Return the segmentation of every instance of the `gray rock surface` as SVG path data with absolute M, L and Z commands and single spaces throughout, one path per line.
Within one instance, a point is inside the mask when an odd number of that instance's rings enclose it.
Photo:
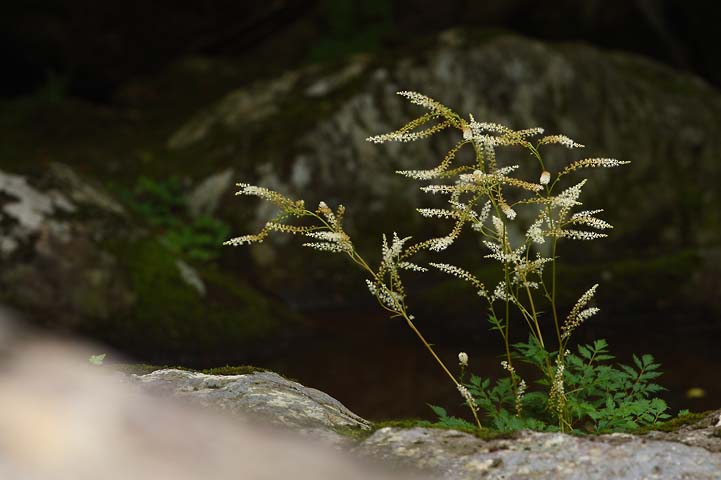
M 509 439 L 486 442 L 464 433 L 422 428 L 403 430 L 385 428 L 376 432 L 355 450 L 359 453 L 374 458 L 381 458 L 394 464 L 417 468 L 438 478 L 459 480 L 472 479 L 572 479 L 595 480 L 617 479 L 622 480 L 657 479 L 721 479 L 721 456 L 708 450 L 679 443 L 618 434 L 593 437 L 577 437 L 554 433 L 521 432 Z
M 325 393 L 289 380 L 273 372 L 258 372 L 245 375 L 218 376 L 172 369 L 166 369 L 136 377 L 139 383 L 145 391 L 168 394 L 206 406 L 210 406 L 247 418 L 288 428 L 303 433 L 330 438 L 335 441 L 343 439 L 340 435 L 334 435 L 339 429 L 370 429 L 370 423 L 351 412 L 338 401 Z
M 679 442 L 689 446 L 699 447 L 717 454 L 721 454 L 721 410 L 707 414 L 702 420 L 690 424 L 684 425 L 674 431 L 668 432 L 653 431 L 644 436 L 645 439 Z
M 212 216 L 217 209 L 222 196 L 233 184 L 234 173 L 232 169 L 227 169 L 210 176 L 203 180 L 193 188 L 187 197 L 187 207 L 191 215 L 196 217 L 202 215 Z
M 65 241 L 69 241 L 73 228 L 71 222 L 57 218 L 63 215 L 76 214 L 81 206 L 99 209 L 106 213 L 122 215 L 125 210 L 109 197 L 82 180 L 67 166 L 59 164 L 52 164 L 45 181 L 54 180 L 55 185 L 41 189 L 34 186 L 23 176 L 0 171 L 0 193 L 5 197 L 0 207 L 0 220 L 4 225 L 0 232 L 2 240 L 0 251 L 1 258 L 6 258 L 14 253 L 32 238 L 43 234 L 53 236 Z
M 119 239 L 117 226 L 125 223 L 125 210 L 99 187 L 81 177 L 65 165 L 52 164 L 46 172 L 37 179 L 0 171 L 0 287 L 6 301 L 37 316 L 47 316 L 51 311 L 54 324 L 65 328 L 78 326 L 88 317 L 103 319 L 130 307 L 134 299 L 133 294 L 115 272 L 119 268 L 114 256 L 106 249 L 98 246 L 105 241 Z

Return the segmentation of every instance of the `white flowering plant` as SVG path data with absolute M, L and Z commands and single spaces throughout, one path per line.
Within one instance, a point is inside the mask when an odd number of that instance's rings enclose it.
M 446 235 L 417 242 L 394 233 L 382 237 L 380 264 L 374 269 L 359 253 L 343 227 L 344 208 L 341 204 L 334 210 L 322 201 L 315 210 L 308 210 L 302 200 L 294 200 L 270 189 L 241 183 L 238 195 L 253 195 L 277 205 L 280 214 L 266 223 L 259 233 L 230 239 L 224 244 L 236 246 L 262 241 L 272 232 L 288 233 L 309 239 L 303 245 L 313 249 L 345 255 L 367 273 L 366 286 L 379 305 L 394 318 L 402 318 L 453 384 L 473 417 L 475 425 L 448 415 L 443 408 L 433 407 L 443 425 L 482 428 L 481 411 L 500 430 L 527 428 L 573 431 L 589 430 L 600 431 L 629 429 L 667 419 L 665 402 L 652 396 L 662 388 L 649 381 L 659 375 L 658 366 L 648 354 L 635 359 L 638 370 L 625 365 L 612 366 L 605 341 L 577 347 L 578 355 L 569 351 L 573 331 L 599 311 L 591 303 L 598 285 L 589 288 L 564 317 L 557 306 L 557 246 L 561 240 L 591 240 L 603 238 L 612 226 L 597 216 L 602 210 L 577 210 L 586 179 L 568 183 L 577 171 L 589 168 L 613 168 L 629 163 L 610 158 L 590 158 L 574 161 L 554 172 L 546 164 L 540 151 L 553 143 L 573 150 L 584 146 L 563 135 L 544 136 L 541 128 L 514 130 L 501 124 L 477 122 L 471 114 L 468 120 L 442 104 L 420 93 L 403 91 L 398 94 L 428 111 L 396 131 L 367 138 L 373 143 L 418 141 L 447 130 L 455 130 L 461 135 L 439 164 L 432 169 L 396 171 L 401 175 L 419 181 L 431 181 L 419 190 L 448 198 L 446 208 L 417 208 L 421 216 L 453 221 Z M 469 360 L 466 353 L 459 354 L 460 375 L 453 374 L 418 328 L 410 311 L 402 277 L 407 272 L 428 272 L 431 268 L 467 282 L 488 306 L 488 321 L 502 338 L 505 376 L 494 383 L 473 375 L 467 384 L 464 379 Z M 486 251 L 484 258 L 497 263 L 503 279 L 490 289 L 467 268 L 440 262 L 422 263 L 414 257 L 423 252 L 431 255 L 450 248 L 466 229 L 478 234 Z M 527 151 L 538 172 L 532 180 L 513 175 L 520 165 L 498 165 L 496 149 L 517 146 Z M 534 366 L 539 372 L 532 391 L 514 367 L 518 361 Z M 511 344 L 511 328 L 527 330 L 529 342 Z M 465 147 L 473 151 L 473 161 L 462 165 L 456 154 Z M 523 218 L 528 219 L 522 236 L 511 235 L 511 230 L 518 231 Z M 516 215 L 523 208 L 531 215 Z

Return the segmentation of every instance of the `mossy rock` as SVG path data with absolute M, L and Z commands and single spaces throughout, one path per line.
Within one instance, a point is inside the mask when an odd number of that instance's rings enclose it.
M 167 369 L 194 371 L 209 375 L 243 375 L 267 371 L 266 369 L 249 365 L 239 365 L 233 366 L 227 365 L 223 367 L 216 367 L 196 370 L 187 367 L 177 366 L 126 363 L 106 363 L 104 367 L 117 371 L 129 374 L 142 375 L 148 374 L 158 370 Z
M 651 432 L 675 432 L 682 428 L 694 425 L 709 417 L 714 412 L 708 411 L 704 412 L 688 412 L 666 421 L 660 422 L 654 425 L 640 428 L 633 433 L 637 434 L 645 434 Z
M 183 280 L 176 263 L 177 258 L 155 239 L 147 238 L 114 246 L 114 252 L 122 261 L 123 269 L 130 289 L 136 297 L 133 308 L 119 317 L 105 323 L 96 333 L 116 346 L 152 361 L 172 358 L 176 361 L 196 363 L 201 359 L 206 364 L 223 362 L 229 359 L 260 355 L 264 350 L 263 343 L 277 344 L 279 338 L 296 324 L 297 317 L 243 281 L 213 267 L 203 267 L 198 272 L 207 289 L 205 296 Z

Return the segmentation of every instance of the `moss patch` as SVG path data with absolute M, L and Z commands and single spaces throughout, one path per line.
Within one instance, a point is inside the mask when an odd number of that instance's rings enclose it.
M 229 376 L 238 375 L 244 375 L 254 373 L 262 372 L 266 372 L 267 370 L 262 368 L 248 365 L 243 365 L 239 366 L 231 366 L 217 367 L 200 370 L 200 372 L 209 375 L 218 375 L 220 376 L 225 375 Z
M 664 422 L 660 422 L 652 426 L 644 427 L 632 432 L 635 434 L 645 434 L 652 431 L 669 432 L 674 432 L 687 425 L 692 425 L 701 421 L 708 417 L 713 412 L 709 411 L 698 413 L 691 412 L 683 415 L 680 415 L 674 418 Z
M 147 238 L 118 246 L 115 252 L 125 268 L 128 284 L 136 299 L 134 307 L 121 318 L 108 321 L 97 334 L 127 351 L 140 354 L 145 358 L 176 358 L 184 363 L 193 363 L 194 357 L 202 357 L 205 362 L 215 362 L 234 357 L 247 357 L 251 346 L 257 346 L 295 324 L 296 319 L 294 315 L 238 279 L 211 267 L 201 268 L 198 272 L 207 289 L 205 297 L 183 281 L 176 263 L 177 258 L 155 239 Z
M 129 374 L 142 375 L 148 374 L 159 370 L 168 369 L 172 369 L 195 372 L 211 375 L 216 375 L 220 376 L 225 375 L 242 375 L 268 371 L 262 368 L 248 365 L 217 367 L 197 370 L 179 366 L 140 364 L 120 363 L 104 365 L 108 368 L 117 371 Z
M 356 427 L 334 427 L 333 431 L 338 434 L 345 437 L 350 438 L 358 442 L 361 442 L 369 437 L 375 430 L 371 429 Z

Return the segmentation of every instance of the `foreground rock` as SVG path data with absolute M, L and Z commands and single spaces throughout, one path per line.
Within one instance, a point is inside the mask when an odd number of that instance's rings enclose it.
M 426 472 L 433 472 L 441 478 L 456 479 L 545 479 L 564 480 L 569 479 L 598 480 L 615 479 L 620 480 L 657 479 L 721 479 L 721 454 L 675 442 L 648 439 L 629 435 L 607 435 L 596 437 L 577 437 L 554 433 L 522 432 L 507 440 L 483 441 L 464 433 L 422 428 L 403 430 L 383 428 L 363 442 L 355 451 L 373 458 L 386 460 L 400 466 L 412 466 Z
M 149 396 L 129 386 L 126 377 L 88 364 L 87 359 L 91 352 L 87 348 L 51 340 L 40 340 L 8 331 L 0 319 L 0 479 L 17 480 L 51 479 L 56 480 L 206 480 L 257 480 L 286 479 L 307 480 L 330 479 L 361 480 L 370 478 L 386 480 L 404 478 L 367 464 L 320 443 L 312 443 L 286 432 L 273 432 L 206 410 L 191 408 L 174 399 Z
M 520 432 L 508 438 L 486 441 L 465 433 L 449 430 L 422 428 L 382 428 L 363 440 L 339 440 L 341 428 L 365 429 L 369 425 L 326 394 L 284 379 L 276 374 L 267 372 L 225 377 L 173 370 L 162 370 L 138 377 L 141 387 L 159 393 L 168 394 L 252 418 L 331 440 L 361 456 L 388 464 L 397 469 L 410 469 L 436 478 L 459 479 L 529 479 L 536 478 L 601 480 L 610 478 L 635 480 L 641 478 L 674 479 L 682 478 L 709 479 L 721 478 L 721 427 L 717 427 L 719 412 L 712 413 L 699 422 L 681 427 L 675 432 L 653 432 L 643 436 L 621 434 L 580 437 L 554 433 Z
M 370 429 L 370 423 L 351 412 L 337 400 L 320 391 L 286 379 L 273 372 L 260 372 L 244 375 L 220 376 L 178 370 L 166 369 L 138 377 L 139 382 L 143 389 L 150 392 L 171 394 L 176 397 L 213 407 L 244 417 L 288 428 L 301 433 L 329 439 L 335 442 L 343 442 L 343 437 L 336 432 L 345 429 Z
M 371 434 L 363 434 L 369 425 L 329 396 L 267 372 L 225 377 L 167 370 L 136 377 L 88 364 L 91 349 L 18 333 L 0 324 L 0 478 L 23 480 L 50 478 L 58 480 L 132 479 L 143 480 L 170 478 L 177 480 L 224 479 L 264 480 L 269 479 L 425 479 L 629 479 L 721 479 L 721 427 L 717 427 L 719 412 L 671 433 L 652 433 L 645 436 L 617 435 L 577 437 L 554 433 L 520 432 L 509 438 L 486 441 L 462 432 L 423 428 L 383 428 Z M 356 433 L 344 439 L 340 436 L 343 431 Z M 273 432 L 260 426 L 264 424 L 274 425 Z

